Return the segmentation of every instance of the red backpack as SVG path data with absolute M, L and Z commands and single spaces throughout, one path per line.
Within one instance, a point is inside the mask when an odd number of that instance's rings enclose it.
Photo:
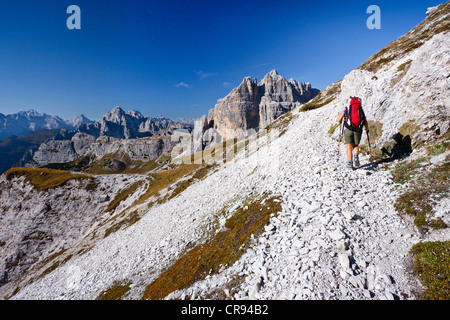
M 357 97 L 350 97 L 350 106 L 348 107 L 344 116 L 344 124 L 346 128 L 352 131 L 361 132 L 364 124 L 365 116 L 361 106 L 361 99 Z

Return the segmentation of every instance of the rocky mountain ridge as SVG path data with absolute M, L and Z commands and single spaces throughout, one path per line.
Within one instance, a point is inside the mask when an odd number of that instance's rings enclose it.
M 0 112 L 0 140 L 8 138 L 14 135 L 18 137 L 22 137 L 31 132 L 47 129 L 60 129 L 75 130 L 79 125 L 83 124 L 92 123 L 92 121 L 88 119 L 83 115 L 78 115 L 74 120 L 64 120 L 57 116 L 49 115 L 45 113 L 40 113 L 32 109 L 26 111 L 22 111 L 15 114 L 5 115 Z
M 247 137 L 253 133 L 265 128 L 271 124 L 282 115 L 296 107 L 306 103 L 319 94 L 319 89 L 313 89 L 310 83 L 298 82 L 291 78 L 288 82 L 284 77 L 280 76 L 275 69 L 266 74 L 260 83 L 250 77 L 245 77 L 239 86 L 235 88 L 225 97 L 218 100 L 214 108 L 209 110 L 208 115 L 203 116 L 195 122 L 194 126 L 193 137 L 195 146 L 194 151 L 198 151 L 203 148 L 207 147 L 228 139 Z
M 151 161 L 172 147 L 170 136 L 175 129 L 190 129 L 189 125 L 175 123 L 171 120 L 160 116 L 152 118 L 143 115 L 139 112 L 134 110 L 126 112 L 121 107 L 115 107 L 104 115 L 100 121 L 86 123 L 82 117 L 77 118 L 78 125 L 75 130 L 63 130 L 53 138 L 44 142 L 24 155 L 18 165 L 30 167 L 40 167 L 50 165 L 58 165 L 84 159 L 82 165 L 86 166 L 100 160 L 106 155 L 116 154 L 117 159 L 112 160 L 117 164 L 109 169 L 118 168 L 124 169 L 126 160 L 137 161 Z

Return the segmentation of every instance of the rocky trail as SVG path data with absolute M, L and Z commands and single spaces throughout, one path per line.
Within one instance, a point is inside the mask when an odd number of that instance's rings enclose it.
M 219 275 L 214 279 L 198 284 L 185 295 L 201 297 L 201 292 L 208 292 L 216 286 L 224 285 L 232 274 L 239 273 L 246 275 L 245 284 L 237 295 L 238 299 L 411 299 L 421 286 L 408 271 L 410 260 L 408 253 L 411 246 L 420 240 L 420 235 L 394 210 L 393 203 L 397 196 L 390 179 L 390 172 L 381 170 L 371 170 L 369 157 L 363 158 L 360 169 L 352 171 L 344 167 L 345 151 L 338 152 L 337 142 L 324 133 L 314 136 L 314 120 L 307 121 L 309 116 L 297 119 L 291 127 L 304 127 L 302 131 L 293 129 L 288 132 L 281 154 L 280 172 L 266 185 L 269 192 L 282 195 L 283 209 L 279 216 L 273 219 L 254 247 L 234 266 L 228 271 L 228 276 Z

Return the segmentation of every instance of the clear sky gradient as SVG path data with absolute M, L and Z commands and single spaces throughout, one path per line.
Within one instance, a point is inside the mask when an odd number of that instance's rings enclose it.
M 148 116 L 161 115 L 172 118 L 185 117 L 198 118 L 214 106 L 218 99 L 224 97 L 247 76 L 257 77 L 258 81 L 273 68 L 286 78 L 311 83 L 313 87 L 321 89 L 340 79 L 386 45 L 406 33 L 426 18 L 426 9 L 446 1 L 442 0 L 416 0 L 292 1 L 275 0 L 245 1 L 224 0 L 220 1 L 79 0 L 0 0 L 0 113 L 9 114 L 24 110 L 32 109 L 70 119 L 81 113 L 94 120 L 100 119 L 104 113 L 118 105 L 126 110 L 135 109 Z M 67 7 L 73 4 L 81 8 L 81 30 L 70 30 L 66 27 Z M 365 11 L 373 3 L 381 8 L 381 30 L 369 30 L 365 24 L 370 15 Z

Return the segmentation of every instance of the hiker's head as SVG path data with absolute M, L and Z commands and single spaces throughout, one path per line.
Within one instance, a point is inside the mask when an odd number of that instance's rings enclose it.
M 398 143 L 402 141 L 403 139 L 403 135 L 401 133 L 397 133 L 393 135 L 392 138 L 392 139 Z

